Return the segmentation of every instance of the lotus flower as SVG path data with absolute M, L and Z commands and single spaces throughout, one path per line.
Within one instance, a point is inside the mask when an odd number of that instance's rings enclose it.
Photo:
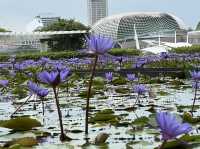
M 190 72 L 191 76 L 193 80 L 198 81 L 200 80 L 200 71 L 192 71 L 194 72 Z
M 113 78 L 113 73 L 111 72 L 107 72 L 109 73 L 105 73 L 105 76 L 109 83 L 110 82 L 111 82 Z
M 54 71 L 50 72 L 44 71 L 38 74 L 38 77 L 41 82 L 48 84 L 54 87 L 55 87 L 61 83 L 62 82 L 64 82 L 69 75 L 69 69 L 63 69 L 65 70 L 58 71 Z
M 167 59 L 169 56 L 167 52 L 162 52 L 161 51 L 160 56 L 162 59 Z
M 159 129 L 160 128 L 162 136 L 162 140 L 166 141 L 171 139 L 175 139 L 178 136 L 182 134 L 184 134 L 189 133 L 192 129 L 191 125 L 187 123 L 182 123 L 177 120 L 175 116 L 167 112 L 158 112 L 156 115 L 156 121 L 158 125 Z
M 29 91 L 30 89 L 31 94 L 35 94 L 39 96 L 39 97 L 43 97 L 47 96 L 49 92 L 48 89 L 45 89 L 40 87 L 36 84 L 31 81 L 29 81 L 27 85 L 28 85 Z
M 127 78 L 129 81 L 133 81 L 137 79 L 135 75 L 136 74 L 127 74 Z
M 92 35 L 88 38 L 87 39 L 87 43 L 89 52 L 93 53 L 94 54 L 100 55 L 104 54 L 114 46 L 114 41 L 110 38 L 105 37 L 98 35 Z
M 144 94 L 147 90 L 146 86 L 141 84 L 137 85 L 135 85 L 134 88 L 134 92 L 138 93 L 138 95 Z
M 7 87 L 9 83 L 9 81 L 7 80 L 0 80 L 0 86 L 5 87 Z

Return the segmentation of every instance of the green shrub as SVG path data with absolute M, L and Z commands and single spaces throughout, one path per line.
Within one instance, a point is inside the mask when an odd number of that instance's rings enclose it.
M 86 56 L 86 54 L 78 52 L 79 51 L 68 51 L 56 52 L 44 51 L 42 52 L 30 52 L 20 53 L 16 53 L 16 57 L 17 61 L 20 61 L 30 59 L 37 60 L 41 58 L 42 57 L 47 57 L 51 59 L 61 59 L 66 58 L 81 57 L 79 58 Z M 9 54 L 1 53 L 0 54 L 0 61 L 6 61 L 8 60 L 10 56 Z
M 195 61 L 190 61 L 190 62 L 178 60 L 160 60 L 162 61 L 153 62 L 147 65 L 146 66 L 146 67 L 153 68 L 179 68 L 185 70 L 191 70 L 194 66 L 195 65 L 198 63 L 200 63 L 200 60 L 199 62 Z
M 200 53 L 200 46 L 198 45 L 194 45 L 190 47 L 182 47 L 174 48 L 169 52 L 178 53 L 179 54 L 184 53 L 185 54 L 186 53 L 191 54 L 196 53 Z
M 115 49 L 111 49 L 108 53 L 115 56 L 123 56 L 134 55 L 138 56 L 142 54 L 142 52 L 138 50 L 134 49 L 127 49 L 113 48 Z

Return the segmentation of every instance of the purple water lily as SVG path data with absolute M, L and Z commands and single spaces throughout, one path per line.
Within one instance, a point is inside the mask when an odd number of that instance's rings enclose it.
M 68 69 L 64 68 L 66 69 L 54 71 L 50 72 L 44 71 L 38 74 L 38 77 L 41 82 L 48 84 L 53 88 L 53 92 L 54 92 L 55 99 L 58 115 L 60 125 L 60 129 L 61 133 L 60 138 L 61 141 L 67 140 L 71 140 L 72 139 L 67 136 L 66 136 L 64 131 L 62 119 L 62 113 L 60 107 L 58 96 L 58 91 L 57 89 L 59 84 L 65 81 L 69 75 L 69 69 Z M 44 91 L 42 92 L 38 92 L 42 94 L 45 93 Z
M 37 84 L 33 83 L 32 81 L 28 81 L 27 85 L 29 90 L 31 93 L 32 94 L 37 94 L 38 88 L 39 88 Z
M 161 59 L 167 59 L 169 56 L 167 52 L 161 52 L 160 55 Z
M 7 87 L 9 83 L 9 81 L 7 80 L 0 80 L 0 86 L 5 87 Z
M 25 69 L 26 68 L 24 64 L 16 63 L 15 65 L 14 63 L 14 68 L 19 71 L 21 71 Z
M 145 93 L 146 91 L 147 93 L 147 87 L 145 85 L 139 84 L 137 85 L 135 85 L 134 88 L 134 92 L 138 94 L 137 98 L 136 99 L 135 104 L 136 106 L 137 102 L 140 102 L 139 98 L 140 96 L 141 95 Z
M 180 135 L 183 134 L 189 133 L 192 129 L 191 125 L 187 123 L 182 123 L 177 120 L 175 116 L 167 112 L 158 112 L 156 115 L 156 121 L 158 125 L 159 129 L 160 128 L 162 136 L 162 140 L 167 141 L 171 139 L 174 139 Z
M 28 85 L 29 91 L 30 89 L 31 94 L 35 94 L 39 96 L 39 97 L 43 97 L 47 96 L 49 92 L 48 89 L 45 89 L 40 87 L 35 83 L 34 83 L 31 81 L 29 81 L 27 85 Z
M 112 72 L 109 72 L 105 73 L 105 76 L 108 82 L 111 82 L 113 79 L 113 73 Z
M 114 44 L 113 40 L 110 38 L 105 37 L 98 35 L 91 35 L 87 40 L 88 51 L 93 54 L 95 55 L 93 66 L 91 73 L 91 75 L 88 88 L 87 97 L 86 101 L 87 101 L 86 105 L 86 109 L 85 126 L 85 133 L 88 134 L 88 125 L 89 109 L 89 103 L 91 92 L 92 85 L 94 76 L 95 76 L 96 66 L 98 61 L 99 55 L 103 55 L 104 54 L 109 50 L 112 48 L 113 48 Z
M 50 62 L 51 60 L 49 58 L 45 57 L 41 57 L 39 61 L 38 62 L 43 65 L 44 65 Z
M 40 90 L 38 90 L 37 94 L 38 96 L 43 98 L 47 96 L 49 92 L 48 89 L 44 89 L 40 88 Z
M 129 81 L 133 81 L 137 79 L 135 75 L 136 74 L 127 74 L 127 78 Z
M 194 72 L 190 72 L 192 79 L 196 81 L 200 81 L 200 71 L 192 71 Z
M 148 59 L 144 57 L 145 58 L 138 58 L 136 62 L 133 66 L 133 68 L 138 68 L 143 67 L 146 63 L 147 65 Z
M 100 53 L 100 55 L 104 54 L 113 47 L 115 43 L 114 42 L 111 38 L 105 37 L 98 35 L 91 35 L 89 36 L 91 37 L 87 38 L 87 43 L 89 52 L 91 52 L 91 53 L 99 55 Z
M 134 88 L 134 92 L 137 93 L 138 93 L 138 95 L 144 94 L 147 90 L 146 86 L 141 84 L 137 85 L 135 85 Z
M 197 91 L 199 87 L 200 75 L 200 71 L 192 71 L 194 72 L 190 72 L 192 79 L 194 80 L 193 85 L 192 85 L 195 90 L 193 102 L 191 113 L 193 116 L 194 107 L 197 96 Z
M 66 69 L 66 67 L 61 63 L 55 63 L 57 64 L 53 64 L 55 65 L 53 66 L 55 70 L 60 71 Z
M 50 72 L 44 71 L 38 74 L 38 77 L 41 82 L 48 84 L 54 87 L 55 87 L 66 80 L 69 75 L 69 69 L 64 69 L 60 71 L 54 71 Z

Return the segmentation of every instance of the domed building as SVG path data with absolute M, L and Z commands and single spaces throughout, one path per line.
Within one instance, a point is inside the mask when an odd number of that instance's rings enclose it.
M 96 34 L 99 34 L 104 36 L 113 38 L 116 41 L 123 41 L 132 40 L 136 38 L 137 38 L 141 41 L 142 40 L 150 39 L 154 40 L 158 40 L 158 37 L 165 41 L 174 42 L 174 37 L 177 36 L 177 41 L 186 40 L 183 37 L 187 28 L 183 21 L 179 18 L 173 15 L 168 13 L 152 12 L 134 12 L 130 13 L 126 13 L 117 15 L 110 16 L 102 19 L 93 25 L 91 31 L 92 32 Z

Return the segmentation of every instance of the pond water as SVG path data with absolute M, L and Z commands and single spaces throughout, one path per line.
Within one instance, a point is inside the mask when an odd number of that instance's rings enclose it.
M 187 80 L 181 80 L 185 83 L 183 85 L 176 87 L 169 82 L 173 81 L 169 78 L 166 83 L 160 84 L 147 84 L 155 94 L 155 97 L 149 97 L 148 93 L 140 97 L 140 103 L 133 109 L 137 94 L 133 93 L 124 93 L 124 94 L 115 92 L 115 89 L 120 88 L 132 88 L 130 84 L 114 86 L 115 85 L 108 84 L 104 90 L 101 90 L 100 94 L 96 94 L 90 101 L 90 106 L 93 107 L 90 113 L 92 117 L 96 112 L 107 109 L 112 109 L 115 115 L 119 116 L 120 120 L 118 125 L 114 125 L 107 123 L 98 123 L 89 125 L 89 136 L 91 144 L 90 145 L 86 145 L 84 130 L 85 120 L 85 111 L 84 109 L 86 102 L 85 98 L 79 97 L 79 92 L 86 90 L 86 88 L 80 85 L 81 83 L 77 81 L 75 87 L 71 88 L 68 93 L 64 90 L 60 90 L 59 95 L 60 103 L 62 112 L 65 131 L 67 135 L 74 139 L 74 140 L 62 144 L 59 140 L 59 132 L 60 134 L 59 123 L 53 93 L 52 91 L 48 96 L 48 100 L 45 101 L 45 111 L 43 117 L 42 109 L 42 105 L 36 97 L 32 97 L 29 103 L 23 106 L 19 112 L 15 116 L 27 115 L 40 121 L 43 126 L 35 129 L 42 131 L 51 133 L 48 137 L 42 138 L 40 144 L 32 148 L 41 149 L 60 149 L 73 148 L 110 149 L 123 149 L 127 148 L 148 149 L 155 148 L 161 144 L 159 130 L 150 125 L 146 125 L 141 128 L 140 126 L 131 124 L 136 118 L 144 116 L 150 118 L 154 111 L 165 110 L 170 111 L 174 113 L 181 114 L 186 111 L 189 111 L 191 107 L 187 108 L 188 105 L 192 105 L 194 93 L 191 87 L 191 82 Z M 0 102 L 0 120 L 10 119 L 10 116 L 24 99 L 18 100 L 14 100 L 15 97 L 11 97 L 12 101 L 4 101 Z M 0 130 L 0 141 L 2 144 L 14 138 L 33 136 L 35 135 L 33 131 L 11 133 L 7 130 Z M 91 145 L 95 137 L 101 132 L 109 133 L 109 137 L 105 144 L 99 146 Z M 198 125 L 195 125 L 191 134 L 198 134 Z M 153 115 L 149 123 L 153 125 L 155 116 L 154 118 Z M 198 108 L 194 114 L 194 115 L 198 115 L 200 111 Z M 200 105 L 200 100 L 196 100 L 196 105 Z M 33 108 L 34 102 L 36 105 L 36 110 Z M 185 108 L 176 108 L 181 106 Z

